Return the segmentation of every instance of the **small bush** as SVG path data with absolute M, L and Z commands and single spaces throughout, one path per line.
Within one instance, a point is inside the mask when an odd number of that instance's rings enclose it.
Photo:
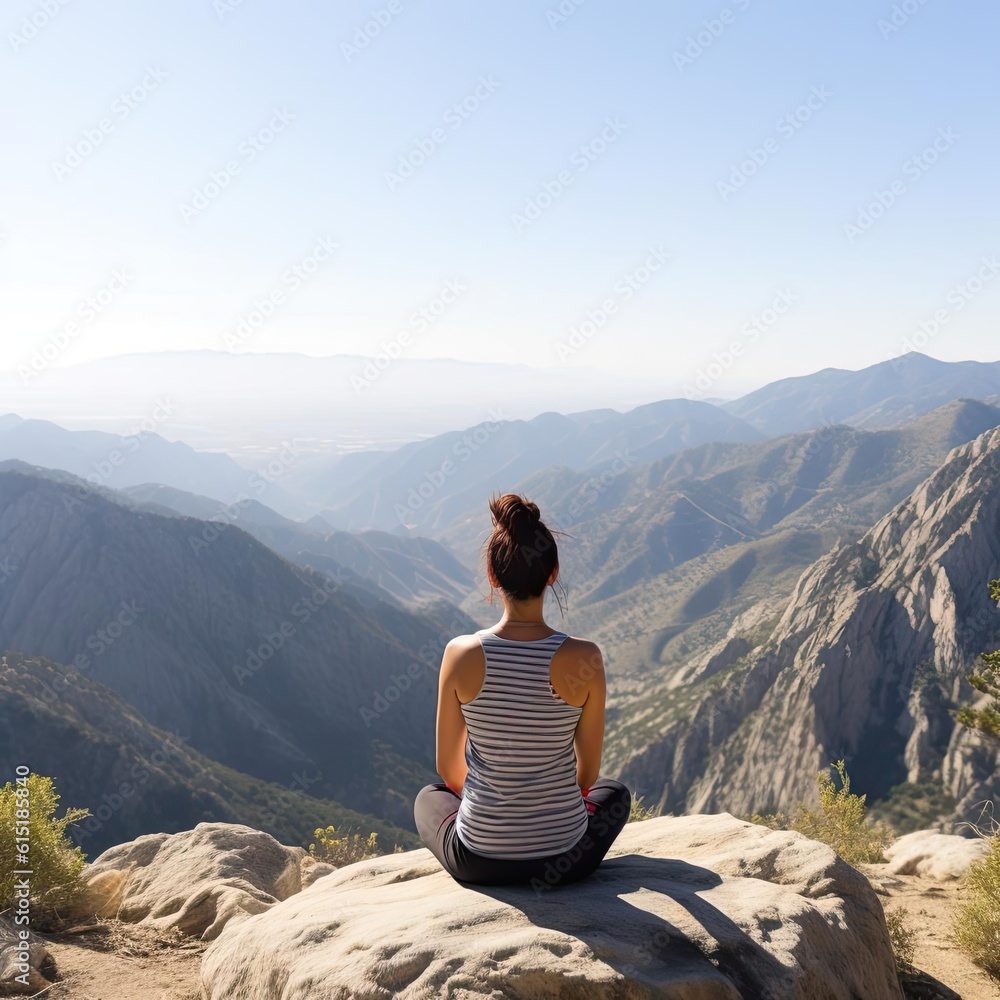
M 382 855 L 377 845 L 377 834 L 373 832 L 366 838 L 359 834 L 349 834 L 337 837 L 334 826 L 323 828 L 317 828 L 314 833 L 317 842 L 310 844 L 309 853 L 318 860 L 329 863 L 337 867 L 341 867 Z
M 914 972 L 913 960 L 915 955 L 916 935 L 911 922 L 909 914 L 903 909 L 898 907 L 891 909 L 885 910 L 885 920 L 889 933 L 895 959 L 898 974 L 903 975 Z
M 630 813 L 628 822 L 638 822 L 658 817 L 660 814 L 659 807 L 648 807 L 643 804 L 643 796 L 633 795 L 632 797 Z
M 15 885 L 22 877 L 13 873 L 18 870 L 29 870 L 33 873 L 26 877 L 28 882 L 31 926 L 36 930 L 54 927 L 81 901 L 85 888 L 81 874 L 86 859 L 81 848 L 72 844 L 66 832 L 68 827 L 90 815 L 86 809 L 68 809 L 60 819 L 55 815 L 59 801 L 52 778 L 32 773 L 16 782 L 9 782 L 0 789 L 0 910 L 16 909 L 21 901 Z M 16 838 L 22 835 L 26 826 L 28 834 L 27 864 L 19 854 Z
M 957 944 L 979 965 L 995 978 L 1000 979 L 1000 833 L 996 833 L 989 841 L 990 848 L 988 854 L 980 861 L 971 866 L 964 877 L 962 885 L 968 896 L 959 907 L 955 928 Z
M 866 796 L 851 793 L 845 762 L 841 760 L 817 775 L 820 803 L 818 811 L 801 803 L 797 804 L 790 815 L 778 813 L 764 815 L 754 814 L 749 821 L 778 829 L 791 829 L 829 845 L 849 864 L 884 862 L 883 850 L 895 839 L 895 833 L 887 824 L 866 822 Z M 830 773 L 831 768 L 837 773 L 840 787 Z

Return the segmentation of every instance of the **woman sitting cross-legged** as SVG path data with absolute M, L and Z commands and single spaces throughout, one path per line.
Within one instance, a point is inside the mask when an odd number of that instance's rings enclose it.
M 422 840 L 456 881 L 485 885 L 531 884 L 546 887 L 574 882 L 594 872 L 628 819 L 632 800 L 626 786 L 599 776 L 605 721 L 605 673 L 598 645 L 550 628 L 543 619 L 544 590 L 556 582 L 559 570 L 555 538 L 540 518 L 538 507 L 516 494 L 506 494 L 489 502 L 494 527 L 486 546 L 489 584 L 501 591 L 505 613 L 493 628 L 450 640 L 444 652 L 440 674 L 437 716 L 437 769 L 445 782 L 425 786 L 416 797 L 413 815 Z

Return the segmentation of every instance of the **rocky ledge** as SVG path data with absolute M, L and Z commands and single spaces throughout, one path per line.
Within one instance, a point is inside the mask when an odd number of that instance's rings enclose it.
M 559 887 L 465 887 L 451 880 L 426 849 L 387 856 L 342 868 L 259 913 L 234 917 L 205 953 L 201 970 L 204 1000 L 349 1000 L 509 998 L 715 1000 L 807 1000 L 878 1000 L 901 997 L 880 900 L 865 878 L 827 847 L 791 832 L 778 832 L 719 814 L 657 819 L 629 825 L 597 873 L 581 883 Z

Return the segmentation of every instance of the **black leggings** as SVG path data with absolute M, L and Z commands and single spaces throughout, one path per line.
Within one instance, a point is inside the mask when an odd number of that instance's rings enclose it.
M 449 873 L 459 882 L 483 885 L 531 884 L 537 891 L 583 879 L 596 869 L 627 821 L 631 807 L 631 795 L 626 786 L 612 779 L 600 778 L 587 793 L 592 807 L 587 829 L 575 845 L 562 853 L 535 859 L 498 859 L 478 855 L 461 842 L 455 829 L 455 819 L 461 800 L 447 785 L 440 783 L 427 785 L 417 795 L 414 806 L 415 823 L 422 841 Z

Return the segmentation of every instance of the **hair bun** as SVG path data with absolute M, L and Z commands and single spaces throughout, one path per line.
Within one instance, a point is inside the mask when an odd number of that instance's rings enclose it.
M 539 508 L 536 504 L 519 495 L 512 493 L 506 493 L 490 501 L 490 509 L 494 524 L 504 530 L 509 534 L 514 534 L 525 529 L 533 529 L 541 520 Z

